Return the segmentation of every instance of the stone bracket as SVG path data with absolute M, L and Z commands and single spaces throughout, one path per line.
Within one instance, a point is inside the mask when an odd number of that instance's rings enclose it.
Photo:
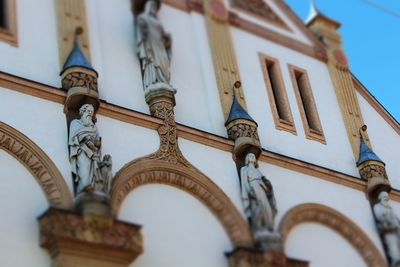
M 81 215 L 75 212 L 51 208 L 38 218 L 40 229 L 40 245 L 48 250 L 53 258 L 55 267 L 94 267 L 99 266 L 106 267 L 127 266 L 137 258 L 143 251 L 143 240 L 140 230 L 141 226 L 122 222 L 107 216 L 91 215 Z

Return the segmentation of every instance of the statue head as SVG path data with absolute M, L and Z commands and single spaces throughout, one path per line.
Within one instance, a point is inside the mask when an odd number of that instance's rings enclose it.
M 84 122 L 85 125 L 93 124 L 93 121 L 94 109 L 93 105 L 89 104 L 83 104 L 79 110 L 79 115 L 80 119 Z
M 249 165 L 251 162 L 257 169 L 258 165 L 257 160 L 255 155 L 252 153 L 248 153 L 245 158 L 245 165 Z
M 145 6 L 145 11 L 148 15 L 149 14 L 153 16 L 156 16 L 158 11 L 160 7 L 160 0 L 147 0 Z
M 383 191 L 379 193 L 378 198 L 379 202 L 385 205 L 388 205 L 389 199 L 389 194 L 385 191 Z

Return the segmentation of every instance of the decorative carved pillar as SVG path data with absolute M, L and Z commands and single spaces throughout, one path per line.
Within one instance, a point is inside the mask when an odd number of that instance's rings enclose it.
M 341 24 L 323 15 L 320 11 L 315 8 L 314 17 L 309 21 L 307 25 L 321 40 L 325 45 L 327 49 L 328 59 L 328 66 L 331 77 L 339 104 L 343 118 L 355 159 L 357 159 L 359 152 L 359 140 L 358 131 L 364 124 L 351 73 L 349 69 L 349 64 L 344 50 L 341 36 L 338 30 Z M 368 137 L 366 135 L 366 141 L 368 145 L 370 145 Z
M 140 231 L 140 226 L 121 222 L 115 219 L 111 214 L 110 191 L 112 160 L 110 155 L 101 156 L 101 138 L 97 129 L 95 115 L 100 103 L 97 84 L 97 73 L 92 66 L 82 51 L 76 36 L 75 44 L 67 59 L 61 72 L 62 82 L 62 89 L 67 91 L 67 95 L 64 110 L 67 119 L 69 155 L 75 194 L 75 207 L 73 211 L 68 211 L 52 208 L 39 217 L 41 246 L 48 249 L 53 259 L 53 266 L 62 267 L 128 267 L 135 258 L 143 252 L 142 237 Z M 77 29 L 76 34 L 82 34 L 81 29 Z

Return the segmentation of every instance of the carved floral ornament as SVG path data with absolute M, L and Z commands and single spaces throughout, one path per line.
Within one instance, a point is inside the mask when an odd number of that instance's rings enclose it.
M 325 226 L 335 231 L 350 243 L 364 260 L 368 267 L 382 267 L 387 266 L 386 261 L 370 239 L 355 223 L 345 216 L 329 207 L 323 205 L 311 203 L 307 203 L 296 206 L 287 212 L 280 225 L 279 230 L 282 236 L 284 242 L 293 228 L 298 225 L 304 223 L 317 223 Z
M 72 196 L 64 179 L 53 162 L 50 159 L 42 150 L 27 137 L 15 129 L 0 121 L 0 149 L 2 149 L 21 162 L 30 172 L 33 175 L 45 194 L 51 206 L 62 208 L 69 208 L 73 206 Z

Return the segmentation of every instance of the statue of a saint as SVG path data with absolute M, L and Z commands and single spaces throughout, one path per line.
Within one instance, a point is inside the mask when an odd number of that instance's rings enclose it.
M 400 221 L 394 213 L 389 203 L 389 196 L 387 192 L 381 191 L 378 197 L 379 202 L 373 206 L 373 209 L 377 223 L 377 227 L 379 231 L 383 237 L 388 253 L 391 259 L 391 266 L 400 266 Z
M 275 199 L 272 186 L 269 180 L 258 170 L 258 166 L 256 158 L 253 153 L 246 154 L 245 162 L 245 166 L 241 168 L 240 175 L 241 173 L 241 194 L 244 205 L 246 217 L 248 218 L 256 242 L 262 243 L 265 235 L 271 236 L 274 231 L 274 219 L 277 212 Z
M 79 119 L 75 119 L 71 121 L 70 126 L 69 138 L 70 160 L 74 181 L 75 190 L 76 194 L 83 192 L 103 191 L 104 193 L 108 193 L 108 180 L 111 176 L 111 156 L 109 155 L 104 156 L 104 160 L 101 162 L 101 137 L 100 137 L 95 123 L 93 122 L 94 108 L 91 104 L 83 104 L 79 110 Z
M 136 31 L 137 51 L 138 57 L 140 61 L 143 81 L 143 85 L 145 93 L 146 94 L 154 90 L 166 89 L 175 93 L 175 89 L 170 84 L 170 71 L 171 49 L 172 40 L 170 35 L 164 32 L 163 27 L 157 17 L 157 13 L 160 6 L 160 0 L 147 0 L 145 6 L 144 12 L 139 15 L 136 20 Z

